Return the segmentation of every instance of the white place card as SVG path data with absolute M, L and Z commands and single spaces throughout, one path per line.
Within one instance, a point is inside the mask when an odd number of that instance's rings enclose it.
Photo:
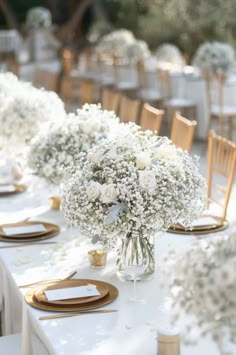
M 0 193 L 10 192 L 14 192 L 16 189 L 16 187 L 12 184 L 8 184 L 10 185 L 0 185 Z
M 41 224 L 35 224 L 33 225 L 24 226 L 8 227 L 2 228 L 3 232 L 8 236 L 26 234 L 39 233 L 46 232 L 46 228 Z
M 205 216 L 207 217 L 201 217 L 193 221 L 192 226 L 195 227 L 206 226 L 217 225 L 218 223 L 213 217 L 209 217 Z
M 97 289 L 96 286 L 92 285 L 86 285 L 84 286 L 74 287 L 62 289 L 49 290 L 45 290 L 44 292 L 48 300 L 49 301 L 53 301 L 70 299 L 88 297 L 97 296 L 101 295 L 100 294 Z

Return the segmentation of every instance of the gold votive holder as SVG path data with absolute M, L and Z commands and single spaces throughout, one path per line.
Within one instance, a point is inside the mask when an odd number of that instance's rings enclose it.
M 179 335 L 168 335 L 158 334 L 158 351 L 157 355 L 180 355 L 180 339 Z
M 90 267 L 96 269 L 101 269 L 105 267 L 106 265 L 107 255 L 107 251 L 105 250 L 90 250 L 89 252 L 88 250 L 88 255 L 89 259 Z
M 49 198 L 50 209 L 51 208 L 53 210 L 60 210 L 61 202 L 61 197 L 59 196 L 53 196 Z

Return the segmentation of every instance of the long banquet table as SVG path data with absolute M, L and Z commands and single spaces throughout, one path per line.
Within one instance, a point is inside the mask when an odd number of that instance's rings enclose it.
M 195 237 L 170 234 L 164 233 L 156 237 L 156 271 L 155 276 L 152 280 L 138 283 L 138 296 L 146 300 L 144 304 L 128 302 L 133 289 L 132 283 L 120 281 L 116 276 L 115 257 L 113 253 L 109 253 L 107 266 L 101 270 L 95 270 L 88 267 L 87 251 L 92 248 L 88 241 L 75 230 L 66 228 L 61 212 L 48 210 L 48 193 L 45 189 L 37 191 L 37 197 L 30 189 L 24 193 L 0 199 L 0 224 L 21 219 L 27 215 L 33 215 L 32 220 L 49 221 L 60 225 L 62 233 L 49 241 L 55 241 L 57 244 L 45 245 L 35 245 L 23 247 L 0 249 L 0 275 L 1 279 L 0 288 L 0 304 L 2 311 L 3 331 L 5 335 L 22 331 L 22 355 L 124 355 L 157 355 L 157 327 L 161 326 L 158 316 L 158 308 L 166 294 L 160 287 L 162 275 L 160 271 L 163 266 L 162 258 L 170 248 L 182 252 L 188 249 Z M 112 303 L 102 308 L 119 310 L 115 313 L 94 315 L 89 315 L 44 321 L 38 320 L 40 316 L 52 314 L 52 313 L 35 309 L 27 305 L 24 300 L 24 295 L 28 289 L 18 287 L 17 285 L 43 280 L 65 277 L 70 271 L 78 270 L 74 278 L 87 278 L 103 280 L 115 285 L 119 290 L 119 297 Z M 182 344 L 181 355 L 195 355 L 211 353 L 211 355 L 220 355 L 214 344 L 210 339 L 203 339 L 195 346 L 187 347 Z M 34 347 L 37 342 L 37 354 Z M 0 242 L 0 246 L 7 244 Z M 36 217 L 37 212 L 42 214 Z

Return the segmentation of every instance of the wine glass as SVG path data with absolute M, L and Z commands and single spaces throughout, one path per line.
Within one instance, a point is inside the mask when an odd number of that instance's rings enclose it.
M 144 273 L 146 269 L 146 265 L 142 264 L 135 263 L 133 264 L 124 265 L 124 271 L 123 269 L 124 274 L 129 275 L 131 280 L 133 281 L 133 297 L 132 295 L 129 299 L 130 302 L 135 302 L 144 303 L 146 302 L 142 299 L 139 299 L 137 296 L 137 289 L 136 284 L 138 279 L 139 281 L 139 277 Z

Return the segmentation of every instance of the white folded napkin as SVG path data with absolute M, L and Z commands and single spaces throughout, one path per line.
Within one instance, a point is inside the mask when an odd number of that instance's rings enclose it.
M 18 235 L 22 234 L 26 234 L 39 233 L 46 232 L 46 228 L 41 224 L 36 224 L 32 225 L 22 226 L 10 227 L 6 227 L 2 228 L 2 229 L 6 236 Z
M 48 300 L 49 301 L 64 300 L 68 299 L 81 298 L 86 297 L 99 296 L 100 294 L 97 289 L 96 286 L 92 285 L 84 285 L 86 286 L 73 287 L 61 289 L 47 290 L 44 291 L 45 294 Z

